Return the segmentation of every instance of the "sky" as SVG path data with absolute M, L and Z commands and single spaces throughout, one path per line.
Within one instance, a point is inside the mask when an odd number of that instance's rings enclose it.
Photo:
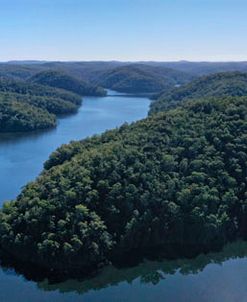
M 175 61 L 179 60 L 202 61 L 240 61 L 247 60 L 247 0 L 241 0 L 0 0 L 0 61 L 17 60 L 46 60 L 75 61 L 102 60 L 141 61 L 151 60 L 156 61 Z

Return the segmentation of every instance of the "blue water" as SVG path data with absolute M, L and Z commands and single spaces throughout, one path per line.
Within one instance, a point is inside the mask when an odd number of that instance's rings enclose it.
M 45 279 L 38 282 L 30 280 L 25 276 L 17 273 L 12 269 L 0 268 L 0 302 L 114 302 L 231 302 L 247 302 L 247 243 L 238 242 L 227 246 L 221 253 L 202 255 L 192 260 L 185 260 L 154 262 L 148 261 L 132 268 L 119 269 L 112 267 L 107 267 L 96 277 L 83 280 L 70 280 L 54 284 Z M 23 185 L 32 180 L 41 172 L 43 163 L 48 157 L 50 153 L 63 143 L 67 143 L 72 140 L 81 139 L 108 129 L 114 128 L 125 122 L 130 122 L 146 117 L 150 101 L 146 99 L 113 94 L 104 98 L 85 98 L 82 106 L 77 114 L 59 120 L 58 128 L 49 131 L 26 134 L 16 134 L 0 135 L 0 202 L 15 198 Z
M 95 97 L 85 97 L 83 101 L 83 105 L 77 114 L 66 117 L 59 120 L 57 128 L 49 131 L 32 133 L 33 134 L 0 134 L 0 169 L 1 167 L 0 182 L 1 186 L 0 191 L 0 205 L 6 200 L 13 199 L 20 192 L 20 188 L 28 182 L 32 180 L 39 174 L 42 169 L 44 161 L 48 158 L 49 154 L 63 143 L 68 143 L 72 140 L 78 140 L 92 135 L 101 133 L 105 130 L 115 128 L 125 122 L 131 122 L 146 117 L 150 103 L 149 99 L 136 97 L 114 96 L 108 96 L 103 98 Z

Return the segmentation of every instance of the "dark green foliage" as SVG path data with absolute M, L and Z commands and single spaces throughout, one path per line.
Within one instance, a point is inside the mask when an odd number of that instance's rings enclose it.
M 56 125 L 56 117 L 48 112 L 36 107 L 23 102 L 19 102 L 12 100 L 6 100 L 5 98 L 1 98 L 0 94 L 0 132 L 7 132 L 26 131 L 30 131 L 39 129 L 43 129 L 53 127 Z
M 81 105 L 81 97 L 77 94 L 64 90 L 38 84 L 30 83 L 29 83 L 25 81 L 18 81 L 10 79 L 4 78 L 0 78 L 0 91 L 3 92 L 9 92 L 28 95 L 34 96 L 51 97 L 59 98 L 64 100 L 69 101 L 77 105 Z
M 152 93 L 173 87 L 177 84 L 188 82 L 192 77 L 185 73 L 170 69 L 166 68 L 155 67 L 142 64 L 132 64 L 126 66 L 118 67 L 114 69 L 100 75 L 97 81 L 101 86 L 114 90 L 122 92 L 131 93 Z
M 8 113 L 13 112 L 18 113 L 19 108 L 21 111 L 25 106 L 18 105 L 17 107 L 16 102 L 24 103 L 29 112 L 34 111 L 34 106 L 43 110 L 42 115 L 40 114 L 41 110 L 38 110 L 39 114 L 35 114 L 35 118 L 31 118 L 30 114 L 22 115 L 23 112 L 19 112 L 18 117 L 21 116 L 22 125 L 25 119 L 26 127 L 14 125 L 12 122 L 7 120 L 7 116 L 11 119 L 19 119 L 14 116 L 6 115 L 5 118 L 2 122 L 0 131 L 26 131 L 36 129 L 42 129 L 56 124 L 54 122 L 50 123 L 43 122 L 45 114 L 48 122 L 51 118 L 50 112 L 57 115 L 76 112 L 78 108 L 81 104 L 82 100 L 80 95 L 84 94 L 93 95 L 105 95 L 105 91 L 98 87 L 93 86 L 63 73 L 50 71 L 46 71 L 39 73 L 32 78 L 33 82 L 21 80 L 14 80 L 17 78 L 26 79 L 38 71 L 47 68 L 40 64 L 15 65 L 7 64 L 0 64 L 0 75 L 2 74 L 5 76 L 0 78 L 0 101 L 11 102 L 10 107 L 12 108 L 14 103 L 15 112 L 8 110 Z M 42 117 L 42 121 L 37 119 L 38 116 Z M 28 104 L 32 106 L 29 109 Z M 13 125 L 13 129 L 11 129 L 11 125 Z M 52 115 L 52 120 L 55 118 Z
M 0 76 L 8 77 L 14 79 L 18 80 L 22 79 L 26 79 L 33 75 L 38 71 L 39 71 L 39 65 L 18 65 L 12 64 L 0 63 Z
M 57 71 L 44 71 L 42 72 L 37 74 L 33 76 L 30 80 L 31 82 L 35 83 L 63 89 L 74 92 L 75 93 L 84 96 L 84 95 L 95 96 L 104 96 L 106 95 L 106 91 L 102 88 L 98 86 L 94 86 L 84 81 L 80 80 L 65 73 Z
M 139 65 L 141 64 L 146 66 L 170 69 L 198 76 L 215 73 L 234 71 L 247 72 L 247 62 L 191 62 L 187 61 L 167 62 L 134 62 L 106 61 L 70 62 L 46 62 L 38 61 L 34 62 L 26 61 L 17 61 L 9 63 L 0 63 L 0 74 L 21 78 L 26 78 L 38 72 L 51 69 L 65 72 L 77 78 L 92 80 L 100 74 L 118 67 L 130 65 Z
M 0 91 L 0 98 L 1 100 L 10 101 L 14 101 L 29 104 L 36 107 L 46 110 L 50 113 L 56 114 L 56 115 L 76 112 L 78 108 L 78 105 L 69 101 L 64 100 L 60 98 L 55 97 L 37 96 L 29 94 L 25 95 L 26 94 L 8 93 L 1 93 Z
M 109 131 L 100 136 L 63 146 L 53 154 L 45 165 L 46 169 L 35 181 L 27 185 L 15 201 L 5 204 L 0 214 L 0 242 L 3 249 L 17 258 L 47 268 L 62 271 L 78 270 L 82 272 L 104 261 L 128 257 L 129 254 L 143 256 L 152 251 L 159 251 L 167 255 L 186 255 L 218 248 L 230 240 L 247 235 L 246 213 L 247 203 L 246 195 L 247 163 L 247 103 L 245 97 L 228 97 L 220 99 L 207 99 L 186 104 L 182 107 L 162 113 L 130 125 L 125 125 L 117 130 Z
M 70 113 L 76 112 L 82 101 L 79 95 L 63 90 L 41 85 L 33 84 L 22 81 L 17 81 L 4 78 L 0 78 L 0 92 L 1 112 L 3 115 L 1 121 L 0 132 L 11 131 L 30 131 L 40 129 L 49 128 L 56 125 L 56 119 L 54 115 Z
M 187 61 L 169 62 L 138 62 L 140 63 L 132 62 L 107 61 L 72 62 L 65 62 L 25 61 L 13 61 L 8 63 L 0 63 L 0 76 L 7 76 L 16 79 L 26 79 L 42 71 L 54 70 L 62 72 L 81 80 L 85 80 L 90 82 L 101 79 L 104 74 L 115 69 L 116 68 L 130 65 L 134 66 L 138 65 L 142 65 L 148 68 L 159 70 L 164 70 L 164 76 L 166 71 L 173 70 L 178 74 L 183 75 L 200 76 L 213 73 L 234 71 L 247 72 L 247 62 L 191 62 Z
M 171 90 L 162 94 L 157 97 L 158 99 L 151 104 L 150 113 L 153 113 L 166 110 L 175 107 L 182 102 L 192 99 L 196 99 L 204 97 L 208 97 L 237 96 L 247 96 L 247 74 L 238 72 L 230 72 L 226 73 L 220 73 L 202 77 L 180 87 Z

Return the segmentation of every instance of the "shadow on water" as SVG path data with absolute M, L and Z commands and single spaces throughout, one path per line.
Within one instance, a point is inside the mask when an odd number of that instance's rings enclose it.
M 56 127 L 53 128 L 45 129 L 27 132 L 14 132 L 4 133 L 0 133 L 0 144 L 3 143 L 15 143 L 19 141 L 24 141 L 24 140 L 28 141 L 31 139 L 33 140 L 42 136 L 46 136 L 49 133 L 55 132 L 56 131 Z
M 112 266 L 108 266 L 104 268 L 95 275 L 73 279 L 68 279 L 64 281 L 59 281 L 47 276 L 45 273 L 41 274 L 37 274 L 37 271 L 30 268 L 18 265 L 13 267 L 7 262 L 1 262 L 2 270 L 7 274 L 21 274 L 28 280 L 37 282 L 37 287 L 44 291 L 53 291 L 57 290 L 61 293 L 75 292 L 79 294 L 84 294 L 92 290 L 96 291 L 101 289 L 119 285 L 119 283 L 124 282 L 131 284 L 134 280 L 138 279 L 141 284 L 147 284 L 156 285 L 161 281 L 172 275 L 179 273 L 182 275 L 195 275 L 201 272 L 210 264 L 216 264 L 221 265 L 228 260 L 233 259 L 243 258 L 247 257 L 247 242 L 237 241 L 237 242 L 226 245 L 221 252 L 214 253 L 202 254 L 193 259 L 164 260 L 162 261 L 144 261 L 138 265 L 131 267 L 119 268 Z

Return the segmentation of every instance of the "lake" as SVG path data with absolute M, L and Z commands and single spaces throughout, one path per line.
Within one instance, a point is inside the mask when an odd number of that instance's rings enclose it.
M 33 280 L 30 276 L 19 274 L 13 269 L 3 267 L 0 271 L 0 302 L 7 302 L 107 302 L 153 302 L 236 302 L 247 302 L 247 242 L 237 242 L 227 245 L 222 252 L 199 256 L 195 259 L 157 262 L 153 261 L 146 261 L 134 267 L 119 269 L 110 266 L 105 268 L 97 276 L 88 278 L 84 280 L 68 280 L 64 282 L 52 282 L 42 278 Z M 1 205 L 6 200 L 15 198 L 20 191 L 21 187 L 36 177 L 42 169 L 43 163 L 48 157 L 50 153 L 63 143 L 84 138 L 97 133 L 101 133 L 107 129 L 115 128 L 125 122 L 131 122 L 142 118 L 147 115 L 150 101 L 143 97 L 126 96 L 112 92 L 105 98 L 90 97 L 84 98 L 83 105 L 77 114 L 61 118 L 56 129 L 28 134 L 12 134 L 0 135 L 0 161 L 1 167 L 0 184 L 0 199 Z
M 123 96 L 111 91 L 109 96 L 103 98 L 95 97 L 85 97 L 81 106 L 77 114 L 59 119 L 57 128 L 51 130 L 39 132 L 19 134 L 0 134 L 0 159 L 1 169 L 0 182 L 1 186 L 0 193 L 0 205 L 6 200 L 15 198 L 20 191 L 20 188 L 28 182 L 32 180 L 41 172 L 44 161 L 48 159 L 49 154 L 62 144 L 68 143 L 72 140 L 79 140 L 95 134 L 99 134 L 108 129 L 112 129 L 126 122 L 132 122 L 140 119 L 146 116 L 149 108 L 150 100 L 146 98 Z

